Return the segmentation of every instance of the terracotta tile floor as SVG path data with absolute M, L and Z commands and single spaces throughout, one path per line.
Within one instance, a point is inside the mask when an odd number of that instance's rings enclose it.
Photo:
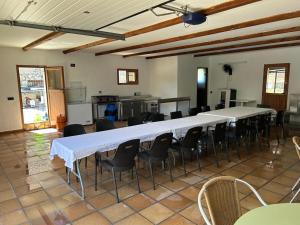
M 120 225 L 157 224 L 167 225 L 203 224 L 203 220 L 200 215 L 197 204 L 197 196 L 202 185 L 210 178 L 222 175 L 231 175 L 245 180 L 254 185 L 267 203 L 287 202 L 292 198 L 291 187 L 300 175 L 300 164 L 290 139 L 276 147 L 276 142 L 272 142 L 269 150 L 266 146 L 260 149 L 256 146 L 252 147 L 250 155 L 242 148 L 242 157 L 240 161 L 233 151 L 231 155 L 231 164 L 224 160 L 220 162 L 221 167 L 217 169 L 213 159 L 204 156 L 201 162 L 202 170 L 198 171 L 196 162 L 187 162 L 188 177 L 185 177 L 181 165 L 177 165 L 173 172 L 174 182 L 170 181 L 168 170 L 163 171 L 159 165 L 155 169 L 156 190 L 152 190 L 152 185 L 148 170 L 141 165 L 139 170 L 142 193 L 138 193 L 135 179 L 131 180 L 131 173 L 122 173 L 122 181 L 118 181 L 121 203 L 117 204 L 115 198 L 114 186 L 109 172 L 105 171 L 98 181 L 98 190 L 94 191 L 94 156 L 89 157 L 87 169 L 82 164 L 82 171 L 85 183 L 86 193 L 86 199 L 82 200 L 75 190 L 80 190 L 79 184 L 72 176 L 72 188 L 65 181 L 66 177 L 63 161 L 57 158 L 51 162 L 48 158 L 52 138 L 60 137 L 58 133 L 35 134 L 29 131 L 0 135 L 0 225 L 20 224 L 55 225 L 72 224 L 96 225 L 116 224 Z M 247 189 L 240 187 L 240 196 L 243 213 L 259 205 L 255 198 Z

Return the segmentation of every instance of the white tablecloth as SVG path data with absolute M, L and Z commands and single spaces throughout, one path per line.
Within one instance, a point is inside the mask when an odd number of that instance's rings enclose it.
M 73 163 L 75 160 L 84 158 L 93 154 L 98 151 L 102 152 L 111 150 L 116 148 L 122 143 L 129 140 L 135 139 L 139 139 L 142 141 L 147 141 L 155 139 L 155 137 L 159 135 L 167 132 L 171 132 L 171 130 L 165 127 L 161 127 L 150 123 L 135 126 L 120 128 L 106 131 L 98 132 L 75 136 L 55 139 L 53 140 L 50 153 L 50 160 L 56 155 L 65 160 L 65 166 L 73 170 Z
M 151 123 L 154 125 L 159 126 L 172 131 L 175 138 L 179 138 L 184 137 L 187 132 L 189 129 L 198 126 L 202 126 L 205 130 L 207 126 L 214 125 L 218 123 L 227 122 L 228 118 L 217 116 L 206 115 L 202 114 L 204 115 L 200 115 L 182 118 L 178 119 L 168 120 L 157 122 Z
M 218 110 L 215 110 L 207 112 L 200 113 L 196 116 L 204 115 L 219 116 L 228 118 L 231 121 L 235 122 L 239 119 L 241 119 L 245 118 L 262 114 L 271 113 L 276 113 L 276 111 L 272 109 L 268 108 L 264 108 L 248 107 L 242 107 L 238 106 L 238 107 L 227 108 Z

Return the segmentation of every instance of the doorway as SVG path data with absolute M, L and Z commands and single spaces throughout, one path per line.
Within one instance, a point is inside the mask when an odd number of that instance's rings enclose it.
M 28 66 L 17 66 L 18 82 L 19 87 L 20 101 L 22 120 L 24 130 L 30 130 L 48 128 L 56 125 L 56 117 L 60 114 L 66 115 L 65 114 L 64 80 L 63 71 L 62 67 L 29 66 Z
M 207 101 L 208 83 L 208 68 L 204 67 L 198 67 L 197 70 L 197 107 L 200 108 L 201 106 L 205 106 L 207 105 Z
M 290 64 L 288 63 L 285 63 L 281 64 L 266 64 L 264 67 L 263 89 L 262 96 L 262 104 L 267 105 L 277 110 L 286 110 L 287 105 L 288 91 L 289 80 Z

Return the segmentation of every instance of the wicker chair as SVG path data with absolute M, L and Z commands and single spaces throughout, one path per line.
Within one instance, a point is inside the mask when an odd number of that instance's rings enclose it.
M 251 185 L 244 181 L 230 176 L 220 176 L 222 177 L 217 177 L 210 180 L 204 184 L 198 196 L 198 204 L 200 212 L 204 219 L 207 225 L 233 225 L 236 221 L 241 215 L 241 207 L 239 199 L 238 192 L 237 183 L 240 183 L 248 187 L 254 194 L 262 205 L 265 206 L 266 204 L 262 199 L 258 193 Z M 202 202 L 201 201 L 204 194 L 210 216 L 211 222 L 208 218 L 202 206 Z
M 295 136 L 294 138 L 293 136 L 293 140 L 292 138 L 294 144 L 295 144 L 296 151 L 299 158 L 300 160 L 300 137 Z M 300 186 L 297 191 L 293 197 L 290 202 L 293 202 L 295 198 L 296 198 L 300 191 Z M 296 182 L 294 186 L 292 187 L 292 191 L 294 191 L 298 185 L 300 181 L 300 177 Z

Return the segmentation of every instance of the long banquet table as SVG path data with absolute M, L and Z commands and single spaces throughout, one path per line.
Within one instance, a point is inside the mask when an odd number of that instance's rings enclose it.
M 235 122 L 240 119 L 246 118 L 258 115 L 265 114 L 269 113 L 276 114 L 276 111 L 273 109 L 269 108 L 265 108 L 247 107 L 243 107 L 239 106 L 237 107 L 228 108 L 217 110 L 210 111 L 208 112 L 200 113 L 197 115 L 202 115 L 202 114 L 206 115 L 226 117 L 229 121 Z
M 158 135 L 168 132 L 173 132 L 174 137 L 178 138 L 182 137 L 186 134 L 187 130 L 193 127 L 200 126 L 205 127 L 214 125 L 218 123 L 225 122 L 235 121 L 239 119 L 261 114 L 269 113 L 273 110 L 267 109 L 247 107 L 233 107 L 235 108 L 222 109 L 199 114 L 195 116 L 171 120 L 149 123 L 99 132 L 91 133 L 75 136 L 54 139 L 51 146 L 50 155 L 50 159 L 53 159 L 56 155 L 65 160 L 65 165 L 68 169 L 68 183 L 70 183 L 70 173 L 72 173 L 79 178 L 82 192 L 82 198 L 84 198 L 84 187 L 80 171 L 79 161 L 84 158 L 92 155 L 97 152 L 103 152 L 115 149 L 117 148 L 119 144 L 132 139 L 140 139 L 142 142 L 154 140 Z M 76 166 L 76 173 L 74 170 L 74 161 Z

